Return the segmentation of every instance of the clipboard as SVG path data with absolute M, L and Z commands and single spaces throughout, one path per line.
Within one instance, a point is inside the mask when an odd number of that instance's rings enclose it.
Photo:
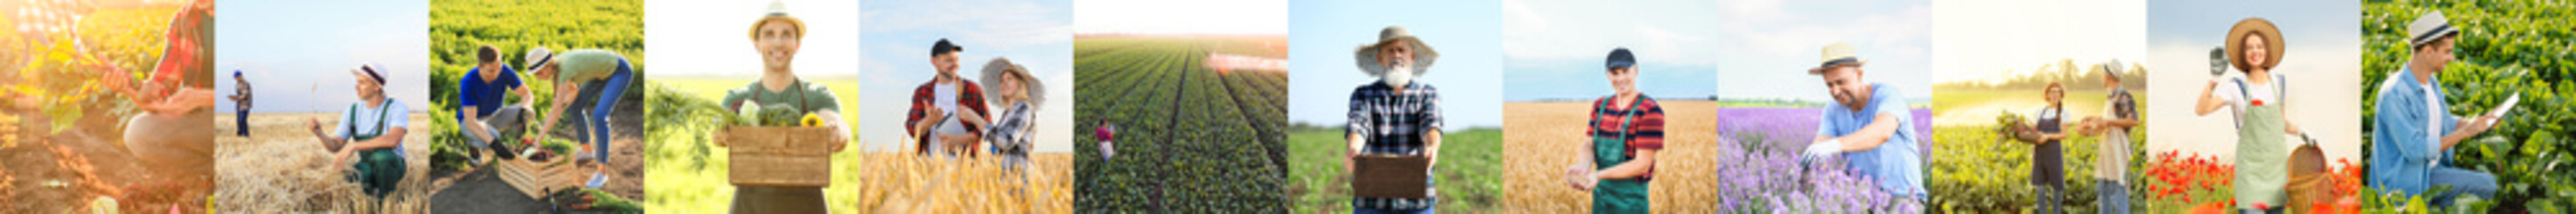
M 1427 184 L 1429 177 L 1429 160 L 1426 156 L 1410 155 L 1359 155 L 1354 158 L 1354 171 L 1352 186 L 1355 196 L 1383 198 L 1427 198 Z
M 2519 98 L 2521 94 L 2518 92 L 2512 95 L 2511 95 L 2503 102 L 2492 110 L 2482 115 L 2498 117 L 2500 120 L 2490 121 L 2484 125 L 2491 127 L 2501 122 L 2505 114 L 2512 110 L 2514 106 L 2518 104 Z

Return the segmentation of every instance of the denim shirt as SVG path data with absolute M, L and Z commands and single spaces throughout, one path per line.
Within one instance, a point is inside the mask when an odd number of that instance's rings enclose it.
M 2427 190 L 2430 170 L 2448 160 L 2449 151 L 2441 149 L 2437 144 L 2441 135 L 2450 133 L 2458 124 L 2458 117 L 2447 113 L 2447 104 L 2443 103 L 2439 80 L 2427 77 L 2429 84 L 2416 84 L 2412 73 L 2406 67 L 2402 67 L 2382 83 L 2375 103 L 2378 111 L 2372 117 L 2372 147 L 2368 183 L 2370 187 L 2398 190 L 2413 194 L 2420 194 Z
M 1873 122 L 1877 115 L 1893 115 L 1899 128 L 1882 144 L 1869 150 L 1857 152 L 1847 152 L 1842 155 L 1849 163 L 1849 168 L 1857 170 L 1863 175 L 1876 180 L 1880 189 L 1901 197 L 1919 196 L 1926 192 L 1922 184 L 1922 162 L 1916 129 L 1912 124 L 1912 114 L 1903 97 L 1895 87 L 1884 83 L 1873 83 L 1872 98 L 1866 106 L 1857 111 L 1839 104 L 1829 105 L 1824 108 L 1818 127 L 1817 135 L 1823 137 L 1845 136 L 1854 133 Z

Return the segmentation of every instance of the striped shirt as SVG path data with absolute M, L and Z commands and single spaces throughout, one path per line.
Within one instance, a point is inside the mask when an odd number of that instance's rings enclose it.
M 1374 82 L 1355 89 L 1350 99 L 1349 124 L 1347 134 L 1358 135 L 1367 140 L 1363 154 L 1422 155 L 1427 146 L 1423 138 L 1425 132 L 1441 130 L 1442 119 L 1437 89 L 1426 84 L 1412 83 L 1400 91 L 1382 82 Z M 1354 199 L 1355 207 L 1382 209 L 1417 209 L 1428 208 L 1436 204 L 1436 189 L 1426 185 L 1425 198 L 1379 198 L 1359 197 Z
M 1593 106 L 1594 111 L 1591 115 L 1589 135 L 1597 137 L 1615 137 L 1626 136 L 1621 140 L 1627 143 L 1622 154 L 1634 157 L 1637 150 L 1661 150 L 1664 139 L 1664 127 L 1665 115 L 1658 102 L 1647 96 L 1640 94 L 1623 109 L 1615 101 L 1615 96 L 1606 97 L 1596 100 Z M 1649 167 L 1646 172 L 1636 179 L 1642 181 L 1651 180 L 1653 176 L 1653 168 Z M 1627 127 L 1622 127 L 1623 122 Z

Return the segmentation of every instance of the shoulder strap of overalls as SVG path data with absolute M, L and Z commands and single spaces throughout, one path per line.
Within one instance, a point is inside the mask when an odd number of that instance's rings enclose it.
M 2243 127 L 2243 115 L 2247 108 L 2252 107 L 2251 103 L 2257 98 L 2251 96 L 2251 91 L 2246 78 L 2237 78 L 2232 80 L 2239 89 L 2240 95 L 2238 102 L 2247 104 L 2231 107 L 2232 118 L 2238 121 L 2232 125 L 2241 130 Z
M 1643 98 L 1642 96 L 1632 99 L 1622 112 L 1622 122 L 1619 126 L 1619 131 L 1615 132 L 1620 135 L 1619 137 L 1623 142 L 1633 140 L 1632 137 L 1634 136 L 1633 127 L 1636 114 L 1641 111 L 1637 109 Z M 1613 101 L 1616 95 L 1613 95 Z

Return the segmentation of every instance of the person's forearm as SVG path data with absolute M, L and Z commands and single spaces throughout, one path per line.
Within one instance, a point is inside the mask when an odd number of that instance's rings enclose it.
M 1641 149 L 1636 151 L 1637 158 L 1597 172 L 1596 178 L 1603 179 L 1621 179 L 1638 177 L 1642 176 L 1652 168 L 1656 159 L 1655 155 L 1659 150 L 1649 150 Z
M 1347 141 L 1346 151 L 1352 154 L 1359 154 L 1362 149 L 1365 148 L 1365 137 L 1356 133 L 1346 134 L 1346 143 Z
M 2207 115 L 2222 107 L 2223 107 L 2225 101 L 2213 96 L 2215 84 L 2214 82 L 2210 84 L 2212 88 L 2206 88 L 2199 94 L 2199 98 L 2195 106 L 2195 111 L 2197 115 Z
M 1426 147 L 1423 153 L 1426 159 L 1428 160 L 1427 165 L 1436 166 L 1439 162 L 1438 154 L 1441 148 L 1442 139 L 1444 134 L 1439 130 L 1430 130 L 1425 133 L 1424 139 L 1426 143 Z
M 378 149 L 397 148 L 402 139 L 403 135 L 407 134 L 405 128 L 397 128 L 389 129 L 377 137 L 370 140 L 366 140 L 344 145 L 344 150 L 356 150 L 360 151 Z
M 1889 140 L 1899 127 L 1896 115 L 1888 114 L 1880 114 L 1868 125 L 1864 126 L 1861 130 L 1844 136 L 1837 137 L 1833 140 L 1841 141 L 1843 145 L 1840 151 L 1851 152 L 1866 151 L 1877 147 Z
M 2115 127 L 2120 128 L 2131 128 L 2138 125 L 2138 121 L 2134 119 L 2116 119 L 2114 120 L 2107 120 L 2104 124 Z
M 2440 150 L 2448 150 L 2453 148 L 2460 143 L 2470 138 L 2475 136 L 2475 133 L 2463 132 L 2456 131 L 2451 134 L 2445 135 L 2439 138 L 2441 147 Z

